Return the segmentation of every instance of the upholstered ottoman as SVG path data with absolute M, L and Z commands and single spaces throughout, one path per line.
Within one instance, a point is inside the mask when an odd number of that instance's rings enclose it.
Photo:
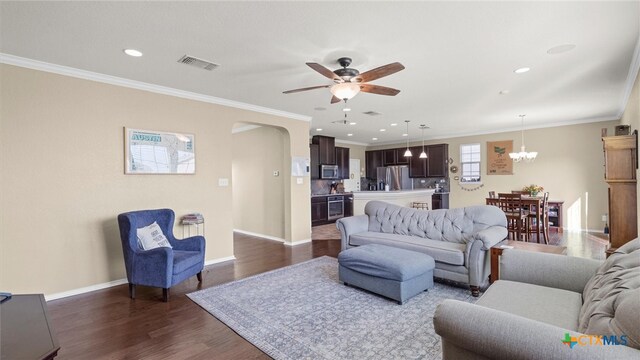
M 344 250 L 338 255 L 339 269 L 339 279 L 346 285 L 352 285 L 395 300 L 401 305 L 410 298 L 428 289 L 433 287 L 433 270 L 435 266 L 435 261 L 431 256 L 421 253 L 403 249 L 376 244 L 369 244 Z

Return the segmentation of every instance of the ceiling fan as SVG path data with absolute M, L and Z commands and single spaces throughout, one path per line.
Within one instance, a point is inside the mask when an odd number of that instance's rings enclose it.
M 351 64 L 352 59 L 347 57 L 343 57 L 337 60 L 342 68 L 332 71 L 325 67 L 317 63 L 308 62 L 307 65 L 322 75 L 334 81 L 334 85 L 325 85 L 315 86 L 284 91 L 283 93 L 287 94 L 317 89 L 324 88 L 329 88 L 332 94 L 331 103 L 333 104 L 344 100 L 345 102 L 353 97 L 360 91 L 370 93 L 390 96 L 394 96 L 398 94 L 400 90 L 382 86 L 370 84 L 368 82 L 393 74 L 406 68 L 398 62 L 392 63 L 361 73 L 356 69 L 347 67 Z

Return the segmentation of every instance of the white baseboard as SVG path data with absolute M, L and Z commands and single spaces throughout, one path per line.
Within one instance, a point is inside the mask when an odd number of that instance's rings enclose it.
M 303 240 L 297 241 L 289 243 L 290 242 L 285 242 L 284 245 L 287 246 L 294 246 L 303 244 L 308 243 L 309 243 L 313 240 L 311 239 L 305 239 Z
M 204 266 L 206 266 L 220 263 L 228 261 L 236 260 L 236 257 L 234 256 L 231 256 L 227 257 L 210 260 L 208 260 L 204 262 Z
M 48 301 L 55 300 L 68 297 L 82 294 L 98 290 L 100 290 L 120 285 L 127 284 L 128 280 L 126 278 L 98 284 L 71 290 L 63 292 L 45 295 L 45 300 Z
M 233 229 L 234 232 L 237 232 L 246 235 L 263 238 L 265 239 L 277 241 L 281 242 L 286 243 L 286 240 L 281 238 L 263 234 L 237 229 Z
M 45 300 L 50 301 L 64 298 L 104 289 L 120 285 L 127 284 L 128 280 L 125 278 L 103 283 L 97 284 L 89 286 L 58 293 L 51 294 L 49 295 L 45 295 Z M 204 266 L 235 260 L 237 258 L 234 256 L 227 257 L 221 258 L 205 261 Z

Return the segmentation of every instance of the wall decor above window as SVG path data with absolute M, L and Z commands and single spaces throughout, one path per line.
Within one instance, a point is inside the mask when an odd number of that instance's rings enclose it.
M 195 174 L 195 159 L 194 138 L 194 134 L 177 133 L 147 130 L 133 129 L 124 127 L 125 149 L 125 174 Z

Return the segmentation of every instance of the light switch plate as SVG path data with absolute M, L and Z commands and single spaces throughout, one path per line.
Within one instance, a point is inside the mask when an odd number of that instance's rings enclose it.
M 218 185 L 221 187 L 225 187 L 229 186 L 229 179 L 227 178 L 219 178 L 218 181 Z
M 302 183 L 303 185 L 303 179 L 302 177 L 298 177 L 296 180 L 297 184 L 301 185 Z

